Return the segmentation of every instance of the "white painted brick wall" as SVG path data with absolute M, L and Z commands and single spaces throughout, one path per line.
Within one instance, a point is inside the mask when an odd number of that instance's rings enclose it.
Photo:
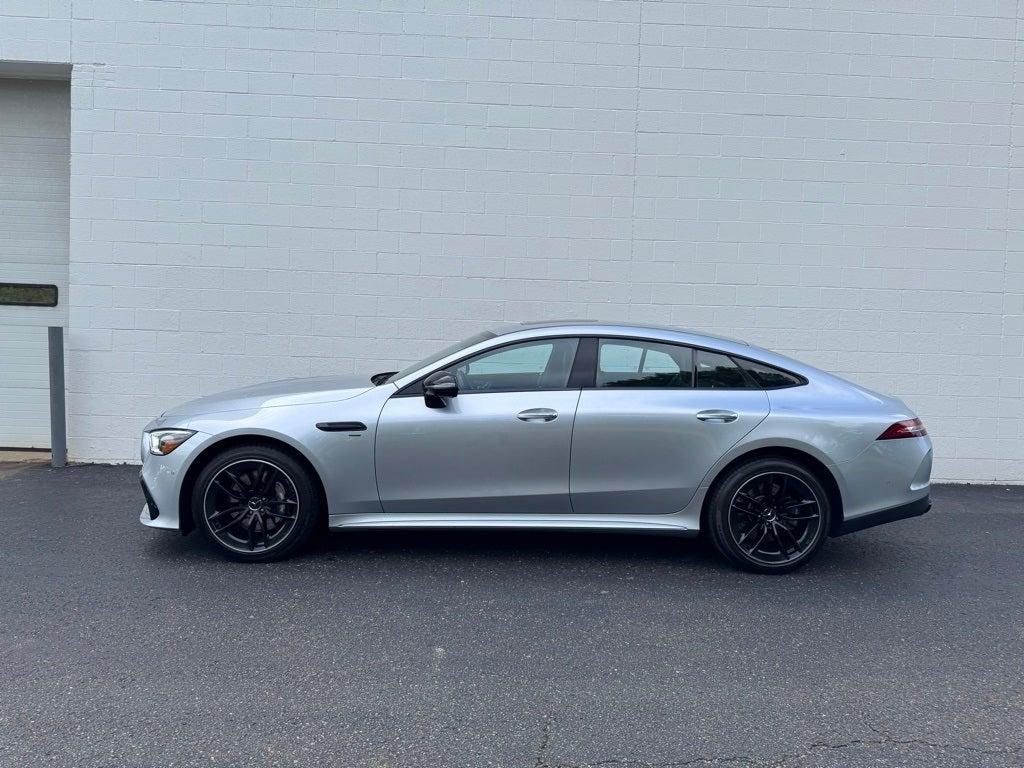
M 246 3 L 103 0 L 0 0 L 0 58 L 72 61 L 73 73 L 70 385 L 71 453 L 77 459 L 132 460 L 138 431 L 150 415 L 183 398 L 258 379 L 388 368 L 493 321 L 572 316 L 663 322 L 744 337 L 904 398 L 926 418 L 935 440 L 937 478 L 1024 481 L 1024 130 L 1021 27 L 1015 0 L 812 0 L 758 4 L 640 0 L 382 0 Z

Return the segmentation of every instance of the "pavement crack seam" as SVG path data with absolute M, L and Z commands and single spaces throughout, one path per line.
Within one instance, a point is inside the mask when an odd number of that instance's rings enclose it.
M 808 745 L 800 752 L 793 754 L 783 753 L 777 761 L 764 764 L 769 768 L 783 768 L 793 760 L 805 757 L 814 752 L 849 749 L 860 746 L 915 746 L 947 750 L 956 750 L 979 755 L 1015 755 L 1024 751 L 1024 747 L 1009 747 L 1002 749 L 986 749 L 959 744 L 932 742 L 922 739 L 896 739 L 889 734 L 867 723 L 868 729 L 879 737 L 875 739 L 852 739 L 848 741 L 835 743 L 823 742 L 815 742 Z
M 552 726 L 550 717 L 544 716 L 540 741 L 535 759 L 534 768 L 550 768 L 546 762 L 546 753 L 550 740 Z
M 1001 749 L 987 749 L 965 745 L 933 742 L 922 739 L 898 739 L 868 724 L 867 727 L 879 738 L 869 739 L 853 739 L 843 742 L 812 742 L 795 753 L 783 753 L 775 759 L 750 756 L 709 757 L 700 756 L 684 760 L 654 763 L 628 758 L 612 758 L 594 761 L 549 764 L 544 760 L 550 737 L 550 722 L 546 719 L 535 768 L 626 768 L 633 766 L 651 768 L 685 768 L 689 766 L 744 765 L 753 768 L 785 768 L 793 762 L 816 752 L 835 751 L 866 746 L 916 746 L 937 749 L 956 750 L 979 755 L 1015 755 L 1024 752 L 1024 746 L 1012 747 Z

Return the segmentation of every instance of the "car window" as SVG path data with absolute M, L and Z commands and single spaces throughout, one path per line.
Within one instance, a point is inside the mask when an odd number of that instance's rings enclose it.
M 697 388 L 723 388 L 736 389 L 753 388 L 753 386 L 736 363 L 728 356 L 703 350 L 698 350 L 696 360 Z
M 456 353 L 460 350 L 481 342 L 496 337 L 493 332 L 485 331 L 448 346 L 412 364 L 390 376 L 387 381 L 395 381 L 432 364 L 443 358 Z
M 780 388 L 803 385 L 806 381 L 797 376 L 765 364 L 745 359 L 736 360 L 743 368 L 762 388 Z
M 689 388 L 692 383 L 692 350 L 688 347 L 650 342 L 616 339 L 601 339 L 599 345 L 596 386 L 602 388 L 634 387 L 655 388 Z
M 528 342 L 507 346 L 472 357 L 449 369 L 455 376 L 461 392 L 542 390 L 547 389 L 562 389 L 567 386 L 578 342 L 577 338 L 560 338 Z

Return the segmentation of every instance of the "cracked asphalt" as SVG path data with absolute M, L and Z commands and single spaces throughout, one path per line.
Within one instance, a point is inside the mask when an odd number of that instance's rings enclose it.
M 641 768 L 681 766 L 921 766 L 1024 766 L 1024 488 L 936 486 L 929 515 L 830 541 L 816 563 L 783 578 L 748 575 L 727 569 L 700 542 L 636 535 L 481 532 L 371 532 L 331 534 L 301 558 L 279 564 L 248 566 L 223 561 L 200 538 L 147 530 L 136 522 L 142 502 L 134 467 L 8 465 L 0 469 L 0 766 L 261 766 L 583 768 Z

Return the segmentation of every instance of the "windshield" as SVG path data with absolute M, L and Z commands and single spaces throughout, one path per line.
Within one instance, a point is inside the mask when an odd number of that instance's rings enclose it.
M 470 346 L 495 337 L 496 333 L 485 331 L 446 347 L 439 351 L 405 368 L 389 377 L 387 381 L 394 381 L 410 374 L 421 368 L 426 367 L 444 358 Z

